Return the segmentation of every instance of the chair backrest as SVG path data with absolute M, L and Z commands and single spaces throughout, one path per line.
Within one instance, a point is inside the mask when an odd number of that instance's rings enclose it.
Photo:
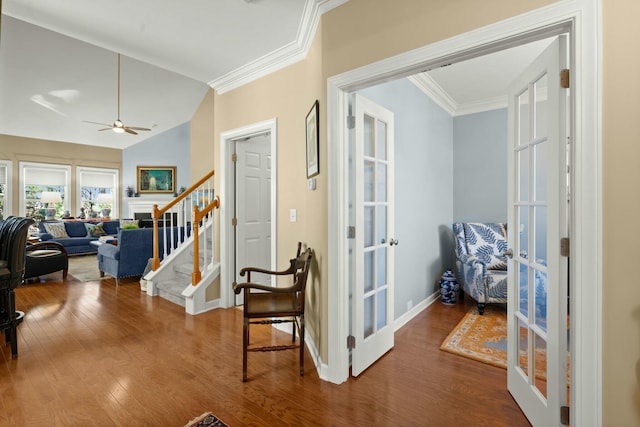
M 30 218 L 18 218 L 11 227 L 9 239 L 9 248 L 7 260 L 7 266 L 11 272 L 11 285 L 16 286 L 21 283 L 24 275 L 26 255 L 26 246 L 29 226 L 35 222 Z
M 300 247 L 299 245 L 297 257 L 291 260 L 292 264 L 292 268 L 295 268 L 293 275 L 294 279 L 294 282 L 290 290 L 298 293 L 299 297 L 300 310 L 304 313 L 305 297 L 305 293 L 308 275 L 313 257 L 313 251 L 311 248 L 307 248 L 304 252 L 300 253 Z
M 507 227 L 505 223 L 454 223 L 453 227 L 456 243 L 456 254 L 459 258 L 462 255 L 474 255 L 486 264 L 488 269 L 497 269 L 501 270 L 506 269 L 506 259 L 503 254 L 507 249 Z
M 7 261 L 10 248 L 10 244 L 11 228 L 20 218 L 11 216 L 4 221 L 0 226 L 0 260 Z

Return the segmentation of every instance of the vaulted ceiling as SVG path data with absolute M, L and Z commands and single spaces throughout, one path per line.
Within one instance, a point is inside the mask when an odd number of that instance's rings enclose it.
M 321 14 L 349 0 L 192 0 L 185 2 L 166 0 L 47 0 L 3 0 L 0 42 L 0 134 L 12 135 L 117 148 L 124 148 L 190 120 L 209 87 L 224 92 L 303 58 L 312 39 Z M 515 56 L 504 54 L 498 58 L 477 59 L 475 63 L 462 63 L 422 76 L 421 82 L 440 93 L 442 105 L 455 115 L 471 103 L 481 104 L 504 94 L 505 73 L 513 73 L 542 49 L 537 47 Z M 118 117 L 117 53 L 122 54 L 120 86 L 120 119 L 128 126 L 146 127 L 153 130 L 133 135 L 97 130 L 105 127 L 85 121 L 112 124 Z M 501 69 L 497 59 L 505 63 Z

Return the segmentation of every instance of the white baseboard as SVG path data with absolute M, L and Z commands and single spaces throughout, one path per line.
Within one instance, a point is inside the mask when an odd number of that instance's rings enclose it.
M 440 298 L 440 289 L 429 296 L 411 309 L 395 320 L 394 325 L 394 331 L 398 331 L 402 327 L 425 309 Z

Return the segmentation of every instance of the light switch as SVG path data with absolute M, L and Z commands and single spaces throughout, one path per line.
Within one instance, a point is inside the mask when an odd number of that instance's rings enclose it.
M 296 222 L 297 220 L 297 210 L 295 209 L 290 209 L 290 222 Z

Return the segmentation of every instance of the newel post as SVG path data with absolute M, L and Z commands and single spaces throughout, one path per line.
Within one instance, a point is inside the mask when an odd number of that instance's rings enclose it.
M 193 231 L 194 235 L 193 246 L 193 264 L 192 281 L 192 285 L 195 285 L 200 282 L 201 278 L 201 273 L 199 267 L 199 222 L 200 220 L 199 209 L 197 205 L 194 205 L 193 210 L 194 211 L 193 218 Z
M 159 245 L 158 224 L 159 210 L 157 204 L 154 204 L 153 207 L 153 249 L 152 270 L 154 271 L 158 269 L 160 265 L 159 252 Z

